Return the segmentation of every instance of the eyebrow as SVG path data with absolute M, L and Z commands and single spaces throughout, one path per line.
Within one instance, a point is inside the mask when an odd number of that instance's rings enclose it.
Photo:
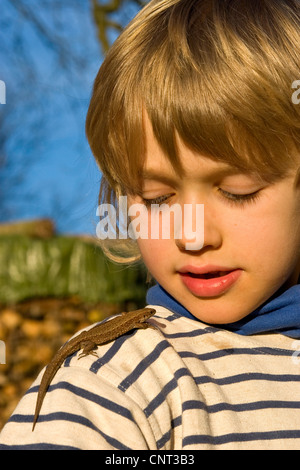
M 174 171 L 174 176 L 149 168 L 151 169 L 145 169 L 142 173 L 142 178 L 145 180 L 154 180 L 173 185 L 176 184 L 176 179 L 181 175 L 177 175 Z M 216 168 L 211 170 L 209 174 L 204 177 L 208 180 L 215 178 L 216 176 L 221 177 L 232 176 L 241 174 L 246 175 L 251 177 L 255 177 L 255 173 L 251 173 L 231 166 L 225 166 L 222 168 Z
M 173 186 L 176 182 L 176 175 L 175 173 L 173 177 L 168 174 L 160 172 L 155 170 L 149 169 L 142 172 L 142 178 L 145 180 L 154 180 L 162 182 L 168 184 L 173 184 Z

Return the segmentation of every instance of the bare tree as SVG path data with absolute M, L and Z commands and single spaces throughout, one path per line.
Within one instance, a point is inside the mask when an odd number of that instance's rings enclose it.
M 134 16 L 139 9 L 146 5 L 147 1 L 145 0 L 112 0 L 104 4 L 99 0 L 91 0 L 93 8 L 93 13 L 98 32 L 98 38 L 102 47 L 103 53 L 106 53 L 111 44 L 110 35 L 111 31 L 115 33 L 112 37 L 120 33 L 131 17 Z
M 24 181 L 37 161 L 43 157 L 47 152 L 56 133 L 55 123 L 61 114 L 67 114 L 71 119 L 78 120 L 78 135 L 81 135 L 82 123 L 89 97 L 89 89 L 104 54 L 123 28 L 147 1 L 143 0 L 80 0 L 1 0 L 0 31 L 0 79 L 6 83 L 7 99 L 5 105 L 0 105 L 0 222 L 14 218 L 14 213 L 19 213 L 16 208 L 26 204 L 30 205 L 40 198 L 33 188 L 26 186 L 26 194 L 22 193 Z M 71 213 L 70 204 L 76 207 L 76 200 L 62 201 L 60 210 L 57 205 L 59 198 L 58 187 L 52 190 L 51 212 L 44 215 L 62 219 L 65 212 Z M 87 89 L 86 97 L 82 97 L 79 90 Z M 82 145 L 78 137 L 78 146 Z M 48 187 L 40 190 L 48 191 Z
M 83 115 L 84 102 L 80 92 L 89 81 L 91 73 L 87 74 L 87 70 L 95 59 L 95 48 L 93 54 L 90 49 L 91 40 L 96 44 L 91 15 L 91 8 L 88 2 L 69 0 L 1 0 L 0 31 L 0 79 L 6 83 L 6 104 L 0 105 L 0 221 L 14 218 L 17 206 L 37 200 L 39 195 L 35 194 L 31 188 L 22 193 L 22 184 L 31 170 L 31 166 L 47 152 L 50 140 L 55 138 L 55 121 L 63 111 L 74 121 L 78 118 L 78 127 L 82 128 L 82 121 L 77 117 Z M 99 47 L 99 59 L 101 54 Z

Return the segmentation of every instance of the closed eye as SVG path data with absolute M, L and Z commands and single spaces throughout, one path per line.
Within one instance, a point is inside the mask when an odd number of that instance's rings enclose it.
M 260 195 L 260 190 L 247 194 L 239 194 L 231 193 L 220 188 L 219 187 L 219 191 L 226 200 L 229 203 L 237 205 L 241 205 L 252 202 L 256 201 Z M 173 195 L 171 192 L 170 194 L 162 195 L 155 198 L 142 198 L 143 202 L 148 209 L 153 205 L 161 205 L 167 202 Z
M 254 202 L 255 201 L 259 198 L 260 194 L 260 190 L 247 194 L 237 194 L 231 193 L 220 188 L 219 187 L 219 191 L 226 200 L 230 203 L 238 205 L 242 205 L 248 203 Z
M 143 202 L 147 208 L 150 208 L 152 204 L 153 205 L 160 205 L 167 202 L 166 201 L 173 195 L 171 194 L 166 194 L 168 195 L 164 195 L 154 198 L 148 198 L 150 199 L 143 198 Z

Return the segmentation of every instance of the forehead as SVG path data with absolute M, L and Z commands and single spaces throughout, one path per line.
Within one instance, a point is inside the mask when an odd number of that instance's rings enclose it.
M 203 155 L 188 147 L 177 134 L 176 137 L 176 145 L 180 168 L 176 165 L 173 165 L 171 160 L 166 154 L 155 137 L 151 123 L 147 115 L 145 115 L 144 121 L 145 155 L 142 173 L 143 179 L 163 179 L 181 177 L 191 175 L 201 175 L 203 178 L 239 174 L 243 173 L 240 169 L 229 164 L 208 156 Z

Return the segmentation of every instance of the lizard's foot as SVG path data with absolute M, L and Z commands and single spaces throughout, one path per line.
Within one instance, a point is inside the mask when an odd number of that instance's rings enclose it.
M 82 353 L 78 356 L 78 360 L 88 355 L 92 355 L 98 358 L 99 357 L 95 351 L 94 351 L 97 347 L 97 346 L 94 342 L 90 341 L 83 341 L 81 345 L 81 349 L 83 349 Z
M 78 356 L 78 360 L 89 355 L 96 356 L 94 357 L 99 358 L 98 354 L 94 351 L 84 352 L 84 351 Z

